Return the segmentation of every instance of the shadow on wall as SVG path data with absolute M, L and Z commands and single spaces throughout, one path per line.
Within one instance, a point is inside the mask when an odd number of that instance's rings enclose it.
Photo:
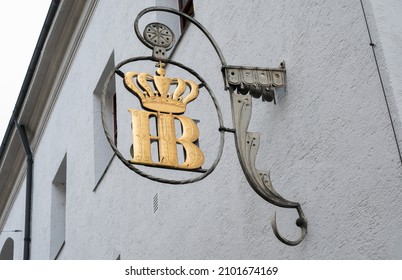
M 0 260 L 13 260 L 14 254 L 14 243 L 13 239 L 9 238 L 8 238 L 4 244 L 1 250 L 0 255 Z

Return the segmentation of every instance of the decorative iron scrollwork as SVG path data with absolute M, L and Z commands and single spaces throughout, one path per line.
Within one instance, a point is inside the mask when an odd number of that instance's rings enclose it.
M 284 61 L 279 68 L 268 68 L 237 66 L 228 66 L 222 53 L 215 40 L 202 24 L 193 18 L 177 10 L 165 7 L 151 7 L 140 12 L 134 22 L 134 29 L 137 36 L 142 43 L 153 50 L 152 57 L 136 58 L 120 63 L 115 69 L 118 74 L 119 67 L 130 61 L 143 60 L 149 59 L 167 64 L 171 63 L 177 65 L 195 75 L 206 86 L 206 82 L 193 70 L 167 58 L 167 51 L 174 46 L 174 34 L 168 27 L 160 23 L 151 23 L 147 25 L 142 36 L 139 30 L 138 23 L 140 18 L 147 13 L 160 11 L 177 15 L 194 24 L 209 40 L 216 52 L 221 62 L 225 87 L 230 93 L 232 112 L 233 128 L 228 128 L 224 126 L 219 106 L 211 90 L 207 87 L 218 113 L 221 137 L 220 147 L 218 156 L 211 168 L 203 175 L 193 180 L 180 181 L 166 180 L 143 174 L 131 164 L 122 158 L 121 154 L 115 151 L 124 164 L 137 173 L 150 179 L 161 182 L 182 184 L 194 182 L 204 178 L 213 171 L 218 162 L 222 152 L 223 142 L 223 133 L 228 132 L 234 133 L 237 153 L 243 172 L 248 182 L 254 191 L 266 201 L 279 207 L 296 209 L 299 216 L 295 224 L 301 229 L 301 235 L 296 241 L 289 240 L 280 234 L 276 222 L 276 212 L 273 216 L 271 223 L 275 236 L 282 242 L 291 246 L 297 245 L 304 239 L 307 232 L 307 220 L 299 203 L 290 201 L 282 197 L 274 188 L 271 181 L 269 172 L 261 171 L 256 168 L 256 159 L 259 147 L 260 137 L 259 132 L 247 132 L 252 113 L 252 98 L 260 98 L 264 101 L 276 103 L 275 89 L 286 87 L 286 71 Z M 109 142 L 114 150 L 117 150 L 108 134 L 106 125 L 105 132 Z M 104 95 L 102 101 L 102 109 L 104 106 Z
M 230 88 L 231 95 L 232 113 L 232 117 L 235 130 L 235 137 L 236 147 L 240 163 L 244 173 L 250 185 L 258 195 L 270 203 L 280 207 L 289 208 L 296 208 L 298 212 L 299 216 L 296 224 L 301 228 L 301 236 L 297 241 L 292 241 L 282 237 L 277 228 L 276 219 L 276 213 L 272 220 L 272 227 L 276 237 L 284 243 L 291 246 L 299 244 L 304 238 L 307 232 L 307 221 L 299 203 L 289 201 L 282 197 L 274 188 L 271 181 L 269 172 L 262 171 L 257 169 L 255 164 L 260 142 L 260 137 L 259 133 L 253 132 L 248 132 L 248 128 L 251 117 L 252 109 L 252 97 L 250 96 L 237 94 Z

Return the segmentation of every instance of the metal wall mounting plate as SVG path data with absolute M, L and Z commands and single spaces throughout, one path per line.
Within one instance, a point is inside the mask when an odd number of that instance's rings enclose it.
M 225 82 L 225 90 L 237 90 L 237 92 L 244 95 L 249 94 L 255 98 L 260 98 L 264 101 L 270 102 L 273 101 L 276 105 L 275 88 L 284 87 L 286 86 L 286 76 L 285 63 L 282 61 L 280 68 L 266 68 L 242 66 L 225 66 L 222 68 Z

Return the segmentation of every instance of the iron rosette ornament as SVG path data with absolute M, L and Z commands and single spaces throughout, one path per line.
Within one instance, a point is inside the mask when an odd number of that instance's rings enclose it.
M 152 56 L 131 58 L 118 64 L 106 81 L 102 95 L 102 120 L 105 133 L 109 143 L 117 156 L 126 166 L 140 175 L 155 181 L 172 184 L 185 184 L 195 182 L 205 178 L 215 169 L 221 157 L 224 143 L 224 134 L 228 132 L 234 134 L 237 153 L 243 172 L 252 189 L 262 198 L 268 202 L 279 207 L 296 209 L 299 216 L 296 222 L 301 231 L 300 237 L 296 240 L 290 240 L 282 236 L 279 232 L 274 213 L 271 223 L 275 236 L 282 242 L 291 246 L 297 245 L 305 238 L 307 231 L 307 220 L 301 207 L 300 203 L 290 201 L 281 196 L 273 187 L 269 172 L 259 170 L 256 166 L 256 158 L 259 150 L 260 136 L 259 132 L 249 132 L 248 128 L 252 114 L 252 99 L 260 99 L 264 102 L 276 102 L 276 89 L 286 87 L 286 69 L 283 61 L 278 68 L 271 68 L 236 66 L 227 65 L 224 57 L 215 40 L 202 24 L 193 18 L 177 10 L 165 7 L 153 7 L 142 10 L 137 16 L 134 23 L 134 30 L 139 40 L 146 46 L 152 50 Z M 141 17 L 149 12 L 162 12 L 174 14 L 185 19 L 195 25 L 206 37 L 212 45 L 221 62 L 225 88 L 230 94 L 233 128 L 228 128 L 224 125 L 221 110 L 214 94 L 204 79 L 191 68 L 167 58 L 167 53 L 174 45 L 175 37 L 170 28 L 161 23 L 154 22 L 147 25 L 141 35 L 138 24 Z M 199 134 L 197 126 L 192 119 L 183 115 L 188 104 L 196 99 L 201 87 L 206 88 L 214 104 L 219 122 L 220 142 L 217 156 L 211 167 L 206 170 L 198 177 L 186 180 L 173 180 L 156 177 L 139 170 L 135 165 L 144 165 L 182 170 L 197 171 L 202 165 L 204 161 L 204 156 L 202 151 L 196 144 Z M 104 114 L 105 108 L 105 96 L 109 81 L 116 74 L 123 78 L 124 87 L 139 99 L 145 111 L 129 109 L 132 119 L 133 145 L 132 158 L 128 160 L 124 158 L 115 145 L 108 129 Z M 123 73 L 120 69 L 123 65 L 140 60 L 149 60 L 157 62 L 156 75 L 134 71 Z M 201 83 L 189 80 L 168 77 L 165 66 L 171 64 L 177 66 L 194 75 Z M 159 151 L 159 161 L 155 162 L 151 159 L 150 145 L 151 141 L 158 141 Z M 158 130 L 157 136 L 151 136 L 148 126 L 148 120 L 150 116 L 156 117 Z M 184 128 L 182 137 L 177 138 L 172 128 L 173 120 L 178 120 Z M 178 163 L 176 149 L 177 142 L 184 147 L 186 156 L 184 163 Z M 172 84 L 176 89 L 170 91 Z M 183 92 L 189 92 L 186 96 Z

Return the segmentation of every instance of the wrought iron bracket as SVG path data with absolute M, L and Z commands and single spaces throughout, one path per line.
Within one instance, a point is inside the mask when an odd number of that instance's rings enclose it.
M 219 117 L 219 130 L 221 134 L 221 147 L 217 159 L 208 174 L 212 171 L 218 162 L 222 152 L 223 140 L 223 133 L 229 132 L 234 134 L 237 153 L 243 172 L 252 189 L 264 200 L 279 207 L 296 209 L 299 216 L 296 222 L 301 231 L 300 237 L 296 240 L 290 240 L 282 236 L 278 230 L 275 213 L 271 221 L 271 226 L 276 237 L 282 242 L 290 246 L 298 245 L 305 237 L 307 232 L 307 220 L 299 203 L 290 201 L 284 198 L 274 189 L 270 177 L 270 173 L 257 169 L 256 162 L 260 141 L 260 134 L 256 132 L 249 132 L 248 128 L 252 113 L 252 99 L 254 98 L 276 103 L 276 97 L 275 90 L 279 88 L 286 88 L 286 71 L 284 62 L 277 68 L 267 68 L 243 66 L 231 66 L 227 65 L 221 50 L 212 36 L 199 21 L 177 10 L 165 7 L 151 7 L 141 11 L 137 16 L 134 23 L 134 30 L 139 40 L 153 51 L 151 60 L 178 65 L 187 71 L 196 73 L 191 69 L 177 63 L 167 58 L 167 51 L 174 46 L 174 34 L 166 25 L 154 22 L 147 25 L 143 33 L 140 33 L 138 25 L 139 19 L 144 15 L 151 12 L 164 12 L 174 14 L 185 19 L 195 25 L 207 38 L 215 50 L 221 62 L 225 88 L 230 94 L 232 113 L 233 128 L 227 128 L 223 123 L 218 104 L 212 92 L 208 89 L 217 109 Z M 176 181 L 163 180 L 150 176 L 146 177 L 154 180 L 169 183 L 176 183 Z M 122 160 L 125 164 L 131 169 L 142 175 L 136 168 Z M 200 76 L 199 79 L 203 85 L 207 85 Z M 189 183 L 195 180 L 177 182 L 180 183 Z M 135 58 L 130 61 L 139 60 L 144 58 Z M 108 136 L 109 143 L 115 148 L 111 141 Z M 196 180 L 205 178 L 206 174 Z M 108 137 L 107 128 L 105 132 Z
M 248 128 L 252 113 L 252 98 L 253 97 L 234 93 L 233 89 L 229 89 L 231 94 L 232 116 L 235 131 L 235 140 L 238 157 L 243 171 L 249 184 L 258 195 L 268 202 L 277 206 L 287 208 L 294 208 L 298 210 L 299 217 L 295 224 L 301 228 L 301 235 L 299 239 L 292 241 L 282 237 L 278 230 L 276 220 L 276 213 L 274 216 L 271 223 L 275 235 L 279 240 L 288 245 L 293 246 L 299 244 L 304 238 L 307 232 L 307 221 L 299 203 L 293 202 L 285 199 L 274 189 L 270 177 L 270 172 L 261 171 L 256 168 L 256 159 L 260 143 L 260 134 L 255 132 L 248 132 Z

